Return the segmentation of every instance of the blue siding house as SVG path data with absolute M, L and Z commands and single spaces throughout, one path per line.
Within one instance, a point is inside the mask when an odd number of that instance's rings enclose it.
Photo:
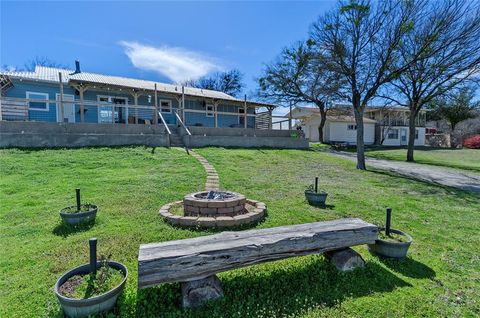
M 181 120 L 188 126 L 227 128 L 258 128 L 258 109 L 262 107 L 268 109 L 261 114 L 270 114 L 270 126 L 263 128 L 271 128 L 271 115 L 274 105 L 239 99 L 221 92 L 129 78 L 82 72 L 78 62 L 76 71 L 41 66 L 37 66 L 34 72 L 0 72 L 1 91 L 0 120 L 15 121 L 25 121 L 112 124 L 160 124 L 175 125 Z

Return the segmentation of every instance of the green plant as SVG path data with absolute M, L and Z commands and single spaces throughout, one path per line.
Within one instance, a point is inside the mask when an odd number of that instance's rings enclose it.
M 62 209 L 61 211 L 65 213 L 78 213 L 91 211 L 92 209 L 96 208 L 96 205 L 90 204 L 91 203 L 80 204 L 80 210 L 77 209 L 77 206 L 70 206 Z
M 122 272 L 109 266 L 109 259 L 111 258 L 111 254 L 106 257 L 104 256 L 100 256 L 100 262 L 101 264 L 96 273 L 91 273 L 84 275 L 75 275 L 68 279 L 60 288 L 60 292 L 65 296 L 78 299 L 85 299 L 101 295 L 111 290 L 120 284 L 124 277 Z

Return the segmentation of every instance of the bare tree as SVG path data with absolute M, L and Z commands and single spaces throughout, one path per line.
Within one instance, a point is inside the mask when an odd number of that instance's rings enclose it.
M 408 1 L 380 0 L 373 2 L 366 0 L 351 0 L 349 1 L 340 1 L 337 8 L 319 19 L 311 28 L 310 35 L 317 47 L 331 62 L 332 70 L 341 76 L 347 83 L 342 91 L 343 98 L 347 99 L 352 105 L 357 126 L 357 168 L 365 171 L 364 138 L 364 129 L 363 116 L 366 106 L 376 95 L 379 88 L 396 78 L 406 69 L 406 65 L 397 62 L 398 58 L 398 50 L 405 34 L 411 31 L 410 24 L 410 18 L 422 1 Z
M 35 57 L 31 59 L 27 62 L 24 65 L 25 72 L 26 71 L 31 71 L 29 72 L 35 71 L 35 67 L 38 66 L 43 66 L 57 68 L 63 68 L 65 69 L 69 67 L 59 63 L 58 63 L 44 56 L 35 56 Z
M 326 117 L 329 106 L 328 100 L 332 98 L 337 92 L 340 86 L 339 77 L 334 73 L 330 71 L 326 64 L 326 59 L 317 52 L 312 51 L 309 43 L 300 42 L 290 47 L 283 49 L 277 60 L 265 67 L 263 74 L 258 80 L 259 86 L 257 94 L 261 98 L 279 103 L 287 103 L 291 104 L 302 103 L 313 103 L 318 107 L 321 117 L 318 129 L 319 135 L 319 141 L 323 143 L 323 129 L 326 121 Z
M 467 0 L 444 0 L 446 1 L 433 2 L 417 11 L 412 18 L 412 32 L 407 33 L 400 47 L 400 53 L 396 62 L 401 67 L 405 65 L 409 66 L 391 84 L 392 92 L 385 97 L 395 100 L 401 105 L 407 106 L 410 110 L 409 123 L 409 135 L 407 155 L 407 161 L 414 161 L 415 124 L 415 120 L 422 108 L 433 100 L 469 80 L 473 79 L 480 71 L 480 3 Z
M 209 76 L 203 77 L 197 80 L 189 80 L 182 83 L 183 85 L 198 88 L 220 91 L 233 96 L 238 96 L 241 92 L 244 87 L 243 78 L 243 74 L 238 70 L 234 69 L 229 71 L 223 72 L 217 72 Z

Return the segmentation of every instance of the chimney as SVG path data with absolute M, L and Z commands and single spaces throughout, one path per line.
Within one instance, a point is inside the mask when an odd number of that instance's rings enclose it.
M 80 66 L 80 62 L 79 60 L 75 60 L 75 71 L 72 73 L 68 75 L 74 75 L 80 73 L 81 73 Z

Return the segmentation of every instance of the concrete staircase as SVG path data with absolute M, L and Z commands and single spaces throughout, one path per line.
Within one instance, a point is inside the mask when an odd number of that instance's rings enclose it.
M 171 130 L 170 140 L 170 146 L 173 147 L 185 147 L 185 145 L 182 138 L 179 133 L 179 128 L 177 127 L 173 127 L 169 129 Z

